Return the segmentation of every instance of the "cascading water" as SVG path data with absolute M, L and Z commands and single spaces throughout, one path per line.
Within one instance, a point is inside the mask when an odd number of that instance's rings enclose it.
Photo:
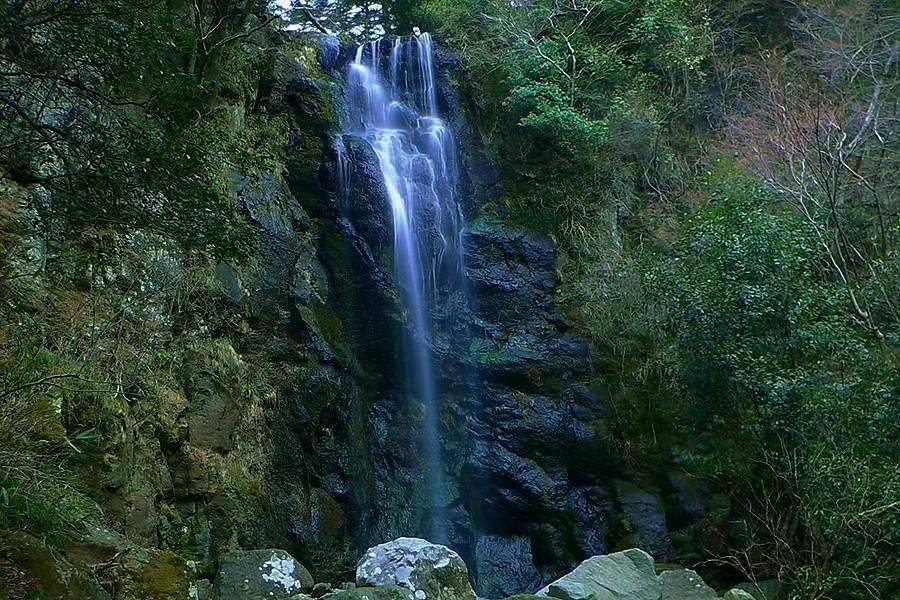
M 463 243 L 463 219 L 457 197 L 458 179 L 455 143 L 449 127 L 439 115 L 431 38 L 427 33 L 411 37 L 374 41 L 358 47 L 348 75 L 348 133 L 366 139 L 377 156 L 393 217 L 395 282 L 406 317 L 403 348 L 403 365 L 410 394 L 424 405 L 424 443 L 431 510 L 431 538 L 437 540 L 446 540 L 444 476 L 439 435 L 439 400 L 431 348 L 433 312 L 454 295 L 464 290 Z M 339 153 L 339 176 L 346 177 L 345 157 Z M 341 189 L 349 189 L 345 180 Z

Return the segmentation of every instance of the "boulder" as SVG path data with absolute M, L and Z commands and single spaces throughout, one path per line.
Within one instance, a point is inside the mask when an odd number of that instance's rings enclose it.
M 170 551 L 164 550 L 135 548 L 125 555 L 120 565 L 116 567 L 114 579 L 116 583 L 115 600 L 190 600 L 193 574 L 185 560 Z
M 69 598 L 73 600 L 109 600 L 110 596 L 99 584 L 89 570 L 78 569 L 61 557 L 57 552 L 40 540 L 22 532 L 0 532 L 0 580 L 3 586 L 0 590 L 0 598 L 6 598 L 6 592 L 13 598 Z
M 602 556 L 596 556 L 586 560 L 573 571 L 540 590 L 536 595 L 569 600 L 659 600 L 661 594 L 659 581 L 654 570 L 654 562 L 651 556 L 639 549 L 630 549 L 624 551 Z
M 745 583 L 739 584 L 734 587 L 747 593 L 756 600 L 775 600 L 781 597 L 781 584 L 775 580 L 765 580 L 752 583 Z
M 679 569 L 662 572 L 659 576 L 661 591 L 661 600 L 715 600 L 719 597 L 714 590 L 708 586 L 695 571 L 687 569 Z
M 238 551 L 230 552 L 221 560 L 215 583 L 216 597 L 220 600 L 255 600 L 286 599 L 303 592 L 311 591 L 314 581 L 308 570 L 285 551 L 274 549 Z
M 721 600 L 756 600 L 753 595 L 739 588 L 735 588 L 725 593 Z
M 356 572 L 356 583 L 361 588 L 368 586 L 399 586 L 412 591 L 415 600 L 475 600 L 475 594 L 469 581 L 466 565 L 452 549 L 417 538 L 399 538 L 393 541 L 370 548 L 359 562 Z
M 384 587 L 362 587 L 335 592 L 324 597 L 325 600 L 414 600 L 413 592 L 408 589 L 396 586 L 386 586 Z

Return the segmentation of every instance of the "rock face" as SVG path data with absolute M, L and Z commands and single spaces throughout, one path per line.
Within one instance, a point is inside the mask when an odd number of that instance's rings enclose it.
M 715 600 L 719 597 L 714 590 L 705 584 L 701 577 L 694 570 L 681 569 L 662 572 L 659 577 L 661 589 L 661 600 Z
M 477 540 L 476 545 L 474 569 L 479 583 L 479 593 L 490 598 L 502 597 L 511 589 L 534 590 L 541 586 L 542 578 L 535 566 L 529 538 L 523 536 L 507 537 L 492 535 L 483 535 Z
M 660 583 L 655 573 L 653 558 L 638 548 L 624 551 L 604 556 L 596 556 L 585 561 L 570 573 L 553 582 L 538 592 L 538 596 L 546 596 L 563 600 L 659 600 L 661 592 Z
M 410 590 L 416 600 L 475 600 L 475 595 L 470 583 L 466 566 L 458 554 L 446 547 L 416 538 L 401 538 L 370 548 L 358 564 L 356 572 L 356 582 L 358 586 L 398 586 Z
M 302 592 L 311 591 L 314 581 L 308 571 L 289 554 L 281 550 L 253 550 L 251 551 L 236 551 L 228 554 L 221 560 L 215 583 L 216 597 L 220 600 L 245 600 L 288 599 Z
M 668 552 L 670 543 L 665 513 L 659 493 L 652 490 L 644 490 L 629 482 L 619 481 L 616 486 L 619 504 L 628 521 L 629 529 L 631 533 L 628 539 L 632 545 L 645 549 L 656 557 L 664 557 Z
M 487 210 L 502 192 L 499 172 L 489 161 L 456 93 L 459 61 L 440 48 L 435 58 L 438 104 L 460 143 L 460 202 L 468 224 L 465 231 L 465 273 L 473 304 L 452 295 L 429 316 L 433 324 L 430 344 L 439 392 L 447 504 L 440 512 L 446 515 L 447 543 L 470 564 L 477 593 L 496 597 L 531 592 L 565 572 L 572 564 L 624 542 L 645 547 L 660 558 L 670 551 L 669 534 L 660 493 L 636 486 L 624 493 L 610 482 L 629 479 L 620 469 L 608 423 L 611 413 L 606 389 L 591 386 L 591 344 L 577 333 L 556 302 L 558 258 L 555 244 L 547 237 L 509 223 Z M 327 137 L 326 159 L 319 170 L 319 196 L 311 196 L 302 173 L 290 176 L 292 190 L 319 228 L 318 259 L 329 276 L 329 302 L 346 337 L 355 389 L 367 391 L 351 397 L 352 411 L 336 415 L 340 428 L 354 437 L 353 450 L 316 470 L 324 475 L 336 467 L 347 489 L 335 494 L 357 539 L 371 542 L 426 533 L 430 500 L 418 491 L 427 489 L 427 469 L 420 452 L 424 414 L 398 374 L 395 342 L 405 321 L 394 291 L 391 211 L 376 154 L 365 140 L 347 134 Z M 345 47 L 335 60 L 333 49 L 322 46 L 318 54 L 330 73 L 341 73 L 352 53 Z M 392 43 L 379 45 L 387 61 Z M 357 472 L 349 479 L 346 466 L 351 463 Z

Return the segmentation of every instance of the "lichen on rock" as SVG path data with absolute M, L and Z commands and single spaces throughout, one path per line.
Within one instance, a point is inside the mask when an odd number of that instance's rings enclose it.
M 243 600 L 286 599 L 312 589 L 314 582 L 308 570 L 285 551 L 273 549 L 263 550 L 235 551 L 228 554 L 221 560 L 215 583 L 216 597 L 220 600 Z
M 466 565 L 456 552 L 446 547 L 417 538 L 399 538 L 393 541 L 370 548 L 358 564 L 356 572 L 356 582 L 359 587 L 394 585 L 409 589 L 416 600 L 475 600 L 475 594 L 469 581 Z

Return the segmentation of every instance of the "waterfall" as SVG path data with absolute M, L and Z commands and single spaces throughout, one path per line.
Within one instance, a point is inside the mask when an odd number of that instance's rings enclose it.
M 458 172 L 455 142 L 449 126 L 440 116 L 434 69 L 432 41 L 428 33 L 410 37 L 377 40 L 359 46 L 349 69 L 347 84 L 348 108 L 346 133 L 365 139 L 376 153 L 390 205 L 393 223 L 393 251 L 395 283 L 406 318 L 403 339 L 402 365 L 409 393 L 424 406 L 424 445 L 429 493 L 431 538 L 446 541 L 444 474 L 440 437 L 440 409 L 433 355 L 430 344 L 434 326 L 432 315 L 452 295 L 464 289 L 463 264 L 463 219 L 458 200 Z M 340 163 L 340 177 L 345 177 L 348 169 Z

